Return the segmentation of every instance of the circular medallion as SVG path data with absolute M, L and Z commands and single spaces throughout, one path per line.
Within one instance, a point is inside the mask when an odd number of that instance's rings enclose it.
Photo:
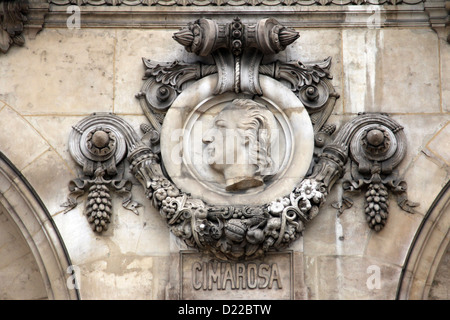
M 84 136 L 85 144 L 85 148 L 81 149 L 85 156 L 90 159 L 96 161 L 102 161 L 109 159 L 113 155 L 116 148 L 116 137 L 113 132 L 109 129 L 100 127 L 96 127 L 84 133 L 82 139 Z
M 195 83 L 178 96 L 167 113 L 161 132 L 161 155 L 167 173 L 173 181 L 181 190 L 207 202 L 219 205 L 260 205 L 289 193 L 303 178 L 310 166 L 313 154 L 314 140 L 313 128 L 308 114 L 302 104 L 292 91 L 275 80 L 264 76 L 260 77 L 263 96 L 255 96 L 228 92 L 220 95 L 213 95 L 217 80 L 215 76 L 209 76 Z
M 384 161 L 392 157 L 397 150 L 397 139 L 392 131 L 386 126 L 379 124 L 369 124 L 356 132 L 350 147 L 352 155 L 358 163 L 362 161 L 362 158 L 366 158 L 373 161 Z
M 123 133 L 118 130 L 114 123 L 108 123 L 104 117 L 99 117 L 94 115 L 84 119 L 78 123 L 76 127 L 71 131 L 69 141 L 69 149 L 73 157 L 77 163 L 83 166 L 86 159 L 96 162 L 102 162 L 110 159 L 114 156 L 114 160 L 117 164 L 124 158 L 127 149 Z

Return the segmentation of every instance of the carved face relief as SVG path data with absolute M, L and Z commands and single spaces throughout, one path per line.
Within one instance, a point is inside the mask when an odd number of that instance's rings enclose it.
M 285 86 L 264 76 L 260 77 L 261 88 L 265 91 L 264 98 L 248 94 L 227 93 L 213 96 L 217 83 L 217 77 L 211 76 L 202 79 L 186 89 L 174 102 L 165 117 L 161 133 L 161 154 L 166 171 L 179 188 L 206 201 L 223 205 L 245 204 L 263 204 L 290 191 L 305 174 L 309 167 L 312 158 L 314 142 L 313 130 L 310 119 L 304 107 L 297 97 Z
M 273 174 L 274 165 L 271 155 L 271 141 L 272 133 L 275 129 L 275 119 L 266 107 L 249 99 L 235 99 L 217 115 L 213 122 L 213 126 L 203 134 L 202 140 L 205 145 L 204 154 L 207 163 L 224 177 L 227 191 L 245 190 L 263 185 L 264 177 Z

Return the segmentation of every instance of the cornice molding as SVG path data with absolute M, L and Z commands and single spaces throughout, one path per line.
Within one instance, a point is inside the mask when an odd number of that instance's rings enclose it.
M 102 6 L 84 5 L 79 7 L 81 27 L 155 28 L 155 29 L 180 28 L 193 20 L 202 18 L 214 19 L 220 23 L 224 23 L 233 17 L 238 15 L 248 21 L 255 21 L 268 16 L 285 21 L 285 25 L 292 28 L 331 28 L 354 27 L 370 28 L 377 27 L 430 27 L 430 16 L 425 12 L 423 2 L 413 5 L 399 5 L 365 6 L 348 5 L 272 6 L 249 6 L 244 10 L 238 6 L 146 6 L 142 5 L 132 6 Z M 68 18 L 71 14 L 70 5 L 61 5 L 51 4 L 44 23 L 48 27 L 66 27 Z M 373 26 L 374 19 L 378 25 Z
M 80 5 L 101 6 L 105 5 L 120 6 L 197 6 L 207 6 L 209 5 L 218 6 L 289 6 L 334 5 L 342 6 L 347 5 L 382 5 L 386 4 L 395 5 L 410 5 L 425 2 L 425 0 L 49 0 L 49 4 L 62 5 Z
M 68 8 L 75 5 L 79 6 L 80 22 L 80 28 L 102 27 L 127 28 L 152 28 L 156 29 L 181 28 L 190 21 L 202 18 L 214 19 L 220 23 L 229 20 L 230 16 L 239 16 L 250 21 L 259 19 L 263 16 L 269 16 L 285 21 L 285 26 L 293 28 L 340 28 L 353 27 L 370 28 L 403 27 L 431 27 L 437 32 L 440 38 L 448 40 L 450 20 L 449 16 L 450 6 L 450 0 L 28 0 L 28 12 L 23 23 L 24 33 L 32 39 L 41 30 L 43 26 L 57 28 L 68 27 L 68 18 L 74 13 Z M 243 5 L 246 9 L 242 10 Z
M 27 21 L 25 24 L 25 30 L 27 34 L 30 38 L 34 38 L 38 32 L 42 30 L 45 20 L 46 15 L 49 11 L 50 5 L 47 0 L 28 0 L 29 6 L 27 17 Z
M 425 11 L 429 16 L 430 25 L 432 29 L 436 32 L 441 39 L 450 43 L 450 0 L 428 0 L 424 5 Z

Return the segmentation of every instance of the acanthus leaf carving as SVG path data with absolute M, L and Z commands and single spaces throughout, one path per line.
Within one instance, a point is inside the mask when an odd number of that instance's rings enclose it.
M 330 95 L 337 97 L 340 96 L 334 92 L 333 86 L 327 81 L 333 78 L 330 73 L 331 56 L 322 61 L 305 63 L 298 61 L 283 62 L 279 61 L 269 64 L 260 66 L 260 73 L 273 77 L 276 79 L 287 81 L 291 86 L 291 90 L 297 94 L 299 98 L 309 111 L 313 113 L 319 111 L 328 101 Z
M 178 93 L 182 91 L 183 84 L 191 80 L 197 80 L 209 74 L 216 73 L 218 68 L 214 65 L 205 65 L 200 63 L 190 64 L 177 61 L 171 62 L 158 62 L 143 58 L 144 65 L 147 67 L 144 78 L 145 81 L 151 77 L 155 78 L 156 82 L 172 86 Z
M 324 78 L 332 79 L 332 77 L 329 70 L 331 65 L 331 57 L 329 57 L 323 61 L 317 62 L 313 62 L 305 64 L 300 61 L 296 61 L 285 63 L 278 62 L 275 68 L 275 78 L 284 79 L 289 81 L 293 86 L 293 90 L 298 90 L 302 87 L 306 85 L 318 84 L 321 79 Z

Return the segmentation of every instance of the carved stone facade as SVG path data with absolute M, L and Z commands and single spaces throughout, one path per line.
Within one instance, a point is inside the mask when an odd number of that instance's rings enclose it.
M 60 259 L 58 276 L 41 272 L 44 285 L 34 280 L 36 294 L 24 297 L 102 299 L 247 299 L 249 294 L 255 299 L 352 299 L 441 298 L 446 279 L 439 264 L 448 250 L 448 151 L 448 100 L 447 72 L 449 48 L 446 37 L 448 16 L 443 17 L 444 2 L 403 2 L 376 7 L 383 28 L 367 24 L 374 5 L 369 2 L 264 1 L 260 2 L 160 1 L 35 1 L 20 3 L 2 2 L 3 41 L 0 67 L 7 76 L 0 80 L 0 125 L 17 129 L 0 131 L 1 155 L 29 180 L 30 193 L 47 213 L 38 218 L 47 222 L 29 224 L 19 232 L 44 235 L 59 254 L 46 256 L 40 242 L 31 249 L 29 270 L 42 269 Z M 9 226 L 16 198 L 10 178 L 0 178 L 0 216 L 6 216 L 4 249 L 16 235 Z M 67 19 L 80 19 L 81 30 L 69 25 Z M 294 12 L 291 7 L 303 7 L 310 15 Z M 26 76 L 31 78 L 27 91 L 20 80 Z M 0 292 L 5 299 L 19 297 L 19 288 L 13 296 Z M 67 291 L 55 288 L 67 279 Z M 433 287 L 434 274 L 440 282 Z M 331 21 L 331 15 L 344 19 Z M 165 17 L 165 25 L 156 26 Z M 22 69 L 14 67 L 21 60 Z
M 343 127 L 332 142 L 325 144 L 332 131 L 322 131 L 338 96 L 326 78 L 332 78 L 329 72 L 331 57 L 320 63 L 284 62 L 277 61 L 261 65 L 263 58 L 283 51 L 299 37 L 298 33 L 270 18 L 261 20 L 254 24 L 245 24 L 237 17 L 232 22 L 222 25 L 207 19 L 197 20 L 173 35 L 173 39 L 198 56 L 212 56 L 216 64 L 208 65 L 171 62 L 159 63 L 143 60 L 147 68 L 143 90 L 137 95 L 152 126 L 144 130 L 146 137 L 141 141 L 127 123 L 112 115 L 93 115 L 74 127 L 69 141 L 72 155 L 83 168 L 84 178 L 71 182 L 71 196 L 67 205 L 71 210 L 76 204 L 76 197 L 89 188 L 86 216 L 96 232 L 107 230 L 112 215 L 109 185 L 126 194 L 123 206 L 137 207 L 131 200 L 129 181 L 112 179 L 118 174 L 117 166 L 126 154 L 131 164 L 130 169 L 143 186 L 147 197 L 166 220 L 171 231 L 189 246 L 222 259 L 256 259 L 268 251 L 285 249 L 301 236 L 306 224 L 317 215 L 335 181 L 343 175 L 349 151 L 360 176 L 353 175 L 345 189 L 352 190 L 367 186 L 367 203 L 365 211 L 370 227 L 379 232 L 384 226 L 388 216 L 388 187 L 400 195 L 399 206 L 410 213 L 417 204 L 409 202 L 406 195 L 406 181 L 391 176 L 395 167 L 402 161 L 406 151 L 406 140 L 401 126 L 384 115 L 374 114 L 361 115 Z M 288 80 L 289 88 L 261 76 L 261 69 L 276 79 Z M 195 139 L 195 125 L 201 130 L 206 125 L 206 132 Z M 317 141 L 317 160 L 313 159 L 314 141 Z M 316 121 L 312 122 L 307 114 L 314 114 Z M 176 150 L 181 154 L 181 159 L 173 154 Z M 313 137 L 313 126 L 317 135 Z

